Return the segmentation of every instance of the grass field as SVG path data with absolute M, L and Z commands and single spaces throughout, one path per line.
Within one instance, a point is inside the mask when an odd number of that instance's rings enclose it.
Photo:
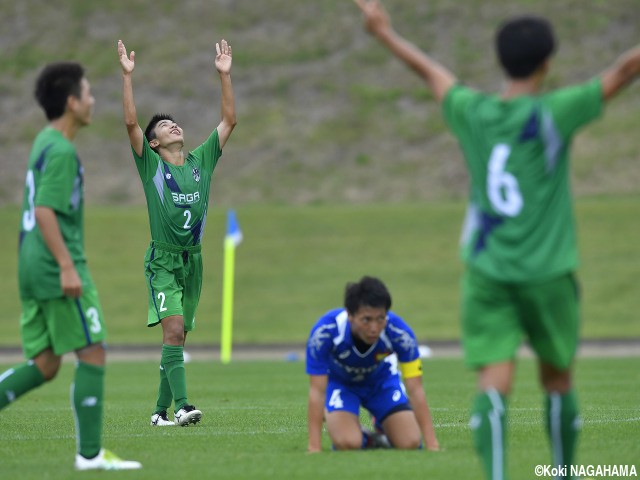
M 405 204 L 339 205 L 294 207 L 288 206 L 242 206 L 237 209 L 237 216 L 245 238 L 236 251 L 235 313 L 234 340 L 240 344 L 303 343 L 312 324 L 323 312 L 340 304 L 345 283 L 366 274 L 376 275 L 385 280 L 393 295 L 393 309 L 408 320 L 420 340 L 454 339 L 459 337 L 458 318 L 459 281 L 462 267 L 458 257 L 457 241 L 464 212 L 464 203 L 443 201 Z M 640 246 L 637 220 L 640 216 L 640 198 L 635 196 L 581 198 L 576 202 L 582 263 L 579 273 L 583 289 L 583 336 L 591 338 L 640 337 L 640 324 L 637 320 L 640 309 L 640 298 L 637 294 L 637 279 L 640 272 Z M 86 247 L 90 267 L 100 293 L 112 344 L 157 344 L 160 337 L 158 330 L 146 328 L 146 294 L 142 262 L 149 235 L 146 210 L 142 207 L 90 207 L 86 213 Z M 205 276 L 197 329 L 189 338 L 189 344 L 218 344 L 220 336 L 222 257 L 222 246 L 225 227 L 225 210 L 211 207 L 203 244 Z M 16 208 L 0 207 L 0 238 L 5 248 L 0 249 L 0 284 L 3 334 L 0 345 L 19 345 L 18 321 L 20 310 L 16 281 L 16 246 L 19 214 Z
M 160 479 L 178 478 L 201 479 L 322 479 L 423 478 L 438 480 L 481 478 L 481 469 L 473 451 L 468 425 L 468 412 L 474 391 L 473 375 L 456 359 L 430 359 L 425 362 L 425 383 L 440 442 L 446 450 L 440 453 L 389 451 L 350 452 L 331 452 L 327 434 L 323 439 L 325 452 L 315 455 L 306 455 L 306 413 L 307 381 L 302 362 L 237 362 L 224 366 L 217 363 L 194 362 L 187 365 L 191 399 L 204 413 L 202 424 L 187 428 L 150 428 L 148 421 L 155 398 L 157 365 L 153 362 L 113 362 L 107 367 L 104 445 L 125 457 L 142 461 L 144 468 L 140 472 L 76 474 L 72 468 L 75 439 L 68 396 L 73 364 L 65 363 L 57 379 L 24 397 L 0 414 L 0 476 L 4 478 L 37 479 L 97 478 Z M 640 373 L 640 358 L 582 359 L 577 366 L 576 380 L 584 423 L 577 463 L 585 465 L 633 465 L 640 471 L 640 415 L 638 411 Z M 534 465 L 549 463 L 548 446 L 542 424 L 542 397 L 535 382 L 534 363 L 529 360 L 521 360 L 513 396 L 509 404 L 509 471 L 513 479 L 534 479 Z

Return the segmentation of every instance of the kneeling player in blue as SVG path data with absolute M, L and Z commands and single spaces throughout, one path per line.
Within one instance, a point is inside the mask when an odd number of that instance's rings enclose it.
M 423 437 L 428 450 L 440 450 L 422 382 L 422 368 L 417 341 L 411 328 L 397 315 L 389 310 L 392 302 L 390 294 L 383 282 L 376 278 L 364 276 L 359 282 L 346 284 L 344 307 L 329 311 L 318 320 L 311 330 L 306 349 L 306 372 L 310 377 L 308 411 L 309 453 L 321 451 L 323 418 L 334 448 L 340 450 L 386 447 L 409 449 L 421 448 Z M 361 405 L 375 418 L 375 433 L 361 427 L 359 415 Z

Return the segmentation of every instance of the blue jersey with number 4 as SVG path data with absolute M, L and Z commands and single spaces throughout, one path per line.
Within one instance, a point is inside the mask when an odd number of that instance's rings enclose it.
M 374 384 L 391 376 L 398 375 L 397 362 L 408 363 L 419 358 L 418 344 L 411 328 L 397 315 L 389 310 L 387 324 L 377 342 L 369 347 L 366 352 L 360 352 L 354 342 L 346 309 L 341 308 L 329 311 L 319 319 L 312 329 L 307 343 L 306 354 L 306 373 L 310 375 L 328 375 L 330 380 L 359 385 Z

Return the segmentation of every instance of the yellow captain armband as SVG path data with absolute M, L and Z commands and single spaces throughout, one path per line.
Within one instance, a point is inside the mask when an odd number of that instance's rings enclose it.
M 418 377 L 422 375 L 422 363 L 420 358 L 413 361 L 405 363 L 400 363 L 399 367 L 403 378 L 409 378 Z

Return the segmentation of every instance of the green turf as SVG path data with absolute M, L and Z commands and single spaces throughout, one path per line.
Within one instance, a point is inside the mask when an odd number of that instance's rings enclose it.
M 395 310 L 407 319 L 421 340 L 451 339 L 459 337 L 458 316 L 459 280 L 462 266 L 458 258 L 457 243 L 464 207 L 459 201 L 394 205 L 332 206 L 244 206 L 236 211 L 245 239 L 237 249 L 234 315 L 234 341 L 242 343 L 304 342 L 311 326 L 321 313 L 341 304 L 344 284 L 365 274 L 377 275 L 386 281 L 393 295 Z M 580 247 L 582 262 L 580 273 L 584 302 L 584 336 L 589 337 L 617 337 L 640 336 L 640 323 L 635 320 L 640 307 L 636 286 L 640 248 L 637 220 L 640 216 L 640 198 L 634 196 L 580 199 L 577 203 Z M 112 344 L 158 344 L 160 331 L 146 328 L 146 293 L 142 265 L 148 234 L 146 209 L 139 207 L 93 207 L 86 210 L 86 243 L 90 267 L 99 289 Z M 218 344 L 220 339 L 222 250 L 226 211 L 214 207 L 210 211 L 203 245 L 205 272 L 197 329 L 189 338 L 189 343 Z M 16 280 L 16 246 L 19 212 L 14 208 L 0 208 L 0 238 L 6 247 L 0 250 L 3 334 L 0 345 L 19 345 L 18 317 L 20 312 Z
M 468 425 L 468 413 L 474 390 L 474 376 L 456 359 L 430 359 L 425 364 L 426 391 L 433 411 L 438 437 L 445 451 L 439 453 L 388 451 L 352 452 L 343 453 L 331 452 L 327 435 L 323 438 L 325 453 L 306 455 L 306 403 L 308 383 L 302 362 L 241 361 L 225 366 L 215 363 L 194 362 L 187 365 L 191 399 L 204 413 L 203 422 L 195 427 L 164 429 L 151 428 L 147 423 L 155 400 L 157 365 L 152 362 L 113 362 L 108 366 L 104 445 L 125 457 L 143 461 L 143 471 L 108 474 L 73 474 L 74 431 L 67 395 L 73 364 L 65 363 L 57 379 L 24 397 L 0 413 L 0 453 L 2 478 L 38 479 L 47 478 L 125 478 L 148 479 L 169 478 L 280 479 L 393 478 L 402 473 L 401 478 L 462 479 L 481 478 L 481 471 L 473 450 Z M 640 469 L 637 440 L 640 436 L 639 396 L 637 386 L 640 379 L 640 358 L 582 359 L 578 363 L 576 379 L 584 423 L 577 464 L 633 464 Z M 512 479 L 534 479 L 534 465 L 549 463 L 547 440 L 542 425 L 542 397 L 536 383 L 533 360 L 521 360 L 514 392 L 509 404 L 509 468 Z

